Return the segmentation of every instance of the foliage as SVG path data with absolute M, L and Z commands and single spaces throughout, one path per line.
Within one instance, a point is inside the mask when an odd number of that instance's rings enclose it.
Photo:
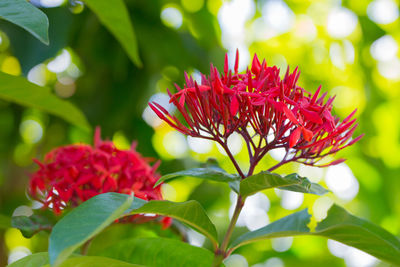
M 114 1 L 70 0 L 52 7 L 33 0 L 0 2 L 0 169 L 0 235 L 4 242 L 0 247 L 0 266 L 19 253 L 34 253 L 10 265 L 12 266 L 90 266 L 163 266 L 179 262 L 184 266 L 216 266 L 226 257 L 226 265 L 241 254 L 250 265 L 279 259 L 287 266 L 353 266 L 349 257 L 363 251 L 383 261 L 376 264 L 399 264 L 399 232 L 398 193 L 399 150 L 398 90 L 400 76 L 397 54 L 398 18 L 379 20 L 377 2 L 346 1 L 335 4 L 318 1 L 279 1 L 279 15 L 271 22 L 272 1 L 214 1 L 154 1 L 151 5 L 137 0 Z M 90 143 L 92 125 L 99 125 L 119 150 L 129 149 L 129 139 L 138 140 L 137 152 L 161 160 L 159 171 L 163 175 L 156 185 L 162 185 L 164 200 L 142 200 L 143 196 L 113 193 L 102 194 L 62 210 L 62 217 L 38 214 L 37 203 L 25 197 L 30 174 L 37 170 L 31 159 L 42 159 L 48 151 L 65 144 Z M 263 82 L 263 62 L 255 58 L 246 73 L 244 65 L 249 62 L 249 52 L 267 60 L 270 77 L 284 80 L 286 86 L 295 82 L 305 89 L 302 106 L 293 104 L 295 94 L 288 94 L 285 100 L 277 98 L 262 107 L 263 99 L 248 92 L 237 94 L 226 90 L 231 79 L 236 79 L 248 89 Z M 204 105 L 196 100 L 206 97 L 210 108 L 219 109 L 212 117 L 215 128 L 196 128 L 182 107 L 201 118 Z M 293 151 L 297 161 L 312 165 L 324 155 L 321 151 L 327 148 L 333 153 L 357 141 L 351 148 L 339 153 L 338 157 L 349 159 L 344 163 L 329 155 L 320 164 L 340 163 L 322 171 L 289 162 Z M 306 106 L 326 91 L 336 96 L 331 116 L 321 117 L 325 131 L 315 133 L 321 122 L 312 111 L 329 107 L 331 100 L 319 102 L 317 107 Z M 240 51 L 242 64 L 229 61 L 217 80 L 214 67 L 223 67 L 224 49 L 232 59 L 237 47 Z M 182 133 L 177 132 L 158 120 L 147 106 L 147 102 L 159 103 L 155 109 Z M 171 98 L 174 106 L 167 104 L 166 88 L 172 89 L 174 83 L 180 84 L 189 94 L 179 93 Z M 203 86 L 218 87 L 225 96 L 214 103 Z M 330 244 L 333 239 L 354 248 L 338 255 Z M 218 144 L 198 141 L 197 136 L 208 136 L 203 130 L 209 130 L 219 138 Z M 300 79 L 297 70 L 287 76 L 276 74 L 277 69 L 285 71 L 289 63 L 291 68 L 298 65 L 302 72 Z M 336 117 L 346 118 L 336 132 L 326 126 Z M 271 132 L 276 136 L 285 131 L 276 141 L 277 149 L 265 148 Z M 218 84 L 201 83 L 201 73 L 208 73 L 210 61 L 214 63 L 208 78 Z M 294 240 L 284 253 L 275 247 L 282 240 Z M 338 33 L 337 14 L 346 22 L 346 29 Z M 299 204 L 291 207 L 285 204 L 289 196 L 296 196 Z M 212 155 L 219 164 L 199 165 Z M 284 158 L 278 151 L 281 145 L 287 148 Z M 121 231 L 116 237 L 106 236 L 115 229 Z M 363 140 L 349 138 L 354 133 L 356 137 L 365 132 Z M 234 209 L 236 202 L 238 211 L 228 216 L 228 208 Z M 242 141 L 236 137 L 251 128 Z M 348 114 L 357 118 L 358 129 L 354 120 L 347 119 Z M 246 123 L 237 128 L 237 118 Z M 261 127 L 267 120 L 273 127 Z M 96 243 L 101 243 L 103 251 L 97 250 Z M 241 11 L 229 18 L 239 6 Z M 257 147 L 258 137 L 265 138 Z M 276 121 L 281 115 L 288 120 Z
M 4 19 L 21 27 L 28 31 L 42 42 L 48 45 L 49 41 L 48 34 L 48 29 L 49 25 L 47 17 L 44 13 L 30 4 L 26 1 L 22 0 L 12 0 L 8 1 L 3 1 L 0 5 L 0 18 Z

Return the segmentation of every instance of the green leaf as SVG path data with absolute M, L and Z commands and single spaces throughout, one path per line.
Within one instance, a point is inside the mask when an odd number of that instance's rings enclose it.
M 315 235 L 326 237 L 359 249 L 376 257 L 394 264 L 400 264 L 400 240 L 396 237 L 382 228 L 370 222 L 352 215 L 342 208 L 336 205 L 333 205 L 328 212 L 328 216 L 316 226 Z
M 29 255 L 19 260 L 12 263 L 13 264 L 8 265 L 8 267 L 41 267 L 49 263 L 49 259 L 48 254 L 47 252 L 39 252 L 41 253 L 37 253 L 30 255 Z
M 99 19 L 103 24 L 115 37 L 121 44 L 127 53 L 132 62 L 137 66 L 143 66 L 139 57 L 137 41 L 129 15 L 128 11 L 123 0 L 115 0 L 111 1 L 107 0 L 84 0 L 88 7 L 96 14 Z
M 141 265 L 138 265 L 129 263 L 114 259 L 104 257 L 92 256 L 78 256 L 68 259 L 61 264 L 60 267 L 90 267 L 94 266 L 99 267 L 137 267 Z M 29 255 L 7 266 L 9 267 L 50 267 L 49 262 L 49 256 L 47 252 L 43 252 Z
M 309 229 L 307 225 L 310 221 L 311 216 L 305 208 L 304 210 L 294 213 L 288 216 L 282 218 L 266 226 L 251 232 L 248 232 L 240 236 L 232 242 L 231 246 L 233 250 L 243 245 L 260 240 L 273 238 L 278 237 L 282 237 L 299 235 L 303 235 L 309 233 Z
M 52 224 L 45 217 L 37 215 L 34 215 L 30 216 L 13 216 L 11 220 L 12 227 L 16 228 L 20 230 L 24 237 L 29 238 L 33 236 L 35 234 L 43 230 L 48 230 L 52 228 Z
M 230 188 L 235 192 L 238 194 L 240 193 L 240 183 L 241 181 L 240 180 L 236 180 L 228 183 Z
M 80 257 L 76 257 L 68 259 L 61 264 L 60 267 L 94 267 L 92 266 L 99 267 L 138 267 L 142 265 L 138 265 L 118 260 L 105 257 L 95 256 L 78 256 Z
M 59 266 L 71 253 L 85 242 L 90 239 L 121 216 L 131 205 L 133 197 L 125 194 L 111 193 L 104 193 L 96 196 L 84 202 L 70 212 L 55 225 L 50 236 L 49 247 L 49 251 L 50 263 L 55 266 Z
M 49 24 L 47 16 L 40 10 L 25 0 L 0 0 L 0 18 L 1 18 L 21 27 L 26 30 L 42 42 L 48 45 L 49 44 L 48 31 Z
M 181 241 L 167 238 L 136 238 L 119 242 L 118 244 L 106 250 L 104 256 L 117 259 L 131 263 L 140 264 L 150 267 L 162 267 L 171 265 L 185 267 L 196 267 L 211 266 L 214 255 L 210 251 L 203 248 L 195 247 Z
M 158 201 L 154 200 L 146 203 L 142 203 L 136 202 L 136 197 L 135 200 L 131 208 L 130 214 L 151 213 L 162 215 L 174 218 L 185 223 L 206 236 L 212 241 L 215 246 L 217 245 L 217 233 L 216 229 L 214 225 L 209 218 L 203 208 L 197 201 L 193 200 L 188 201 L 184 202 Z
M 11 227 L 11 218 L 5 215 L 1 214 L 0 215 L 0 229 L 6 229 Z
M 349 246 L 352 246 L 380 259 L 395 264 L 399 264 L 400 254 L 400 240 L 396 237 L 388 232 L 384 229 L 370 222 L 352 215 L 342 208 L 334 204 L 328 211 L 328 216 L 318 224 L 314 232 L 309 232 L 307 225 L 309 223 L 311 215 L 308 214 L 307 210 L 300 211 L 285 217 L 255 231 L 246 233 L 236 239 L 231 245 L 232 251 L 240 246 L 252 242 L 276 237 L 280 237 L 302 235 L 311 235 L 324 237 L 338 241 Z
M 307 180 L 309 179 L 307 179 L 305 184 L 295 185 L 281 187 L 278 189 L 292 191 L 296 192 L 307 193 L 318 195 L 323 195 L 329 192 L 331 192 L 320 185 L 316 183 L 312 183 Z M 302 178 L 305 179 L 307 178 Z
M 269 171 L 264 171 L 257 174 L 248 177 L 244 179 L 240 182 L 240 194 L 244 197 L 249 196 L 263 190 L 271 188 L 278 188 L 284 190 L 294 191 L 299 192 L 316 194 L 321 195 L 329 192 L 319 185 L 311 182 L 306 178 L 294 173 L 283 177 L 277 174 L 268 172 Z
M 218 167 L 207 167 L 205 168 L 195 168 L 187 170 L 180 171 L 162 176 L 157 182 L 154 187 L 155 187 L 164 182 L 178 177 L 182 177 L 187 176 L 191 177 L 220 182 L 232 182 L 241 178 L 239 176 L 226 173 L 224 170 Z
M 0 98 L 26 106 L 41 109 L 44 111 L 62 118 L 71 123 L 85 130 L 90 130 L 90 126 L 81 111 L 69 102 L 61 99 L 55 95 L 51 93 L 49 88 L 39 86 L 30 82 L 25 78 L 21 76 L 15 76 L 0 72 Z

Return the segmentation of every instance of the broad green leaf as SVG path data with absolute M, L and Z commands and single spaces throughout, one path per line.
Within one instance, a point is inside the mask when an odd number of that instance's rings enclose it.
M 37 253 L 30 255 L 29 255 L 19 260 L 12 263 L 13 264 L 8 265 L 8 267 L 41 267 L 49 263 L 49 259 L 48 254 L 47 252 L 39 252 L 41 253 Z
M 236 180 L 228 183 L 230 188 L 235 192 L 238 194 L 240 193 L 240 183 L 241 181 L 240 180 Z
M 308 214 L 307 210 L 300 211 L 276 221 L 255 231 L 244 234 L 231 243 L 232 250 L 233 250 L 245 244 L 256 241 L 269 238 L 290 236 L 303 235 L 311 235 L 324 237 L 338 241 L 349 246 L 352 246 L 380 259 L 395 264 L 400 264 L 400 240 L 396 237 L 388 232 L 384 229 L 370 222 L 352 215 L 342 208 L 334 204 L 328 211 L 328 216 L 318 224 L 314 232 L 309 232 L 307 225 L 309 223 L 311 215 Z
M 137 267 L 141 265 L 133 264 L 118 260 L 104 257 L 92 256 L 79 256 L 68 259 L 61 264 L 60 267 L 90 267 L 94 266 L 99 267 Z M 49 262 L 49 256 L 47 252 L 42 252 L 27 256 L 7 266 L 10 267 L 50 267 Z
M 248 232 L 240 236 L 232 242 L 231 246 L 233 250 L 240 246 L 253 242 L 265 239 L 280 237 L 292 236 L 299 235 L 303 235 L 309 233 L 309 229 L 307 225 L 310 221 L 311 216 L 305 208 L 304 210 L 294 213 L 288 216 L 282 218 L 266 226 L 251 232 Z
M 132 62 L 139 67 L 143 65 L 139 57 L 138 48 L 137 42 L 132 23 L 131 23 L 128 11 L 123 0 L 115 0 L 111 1 L 107 0 L 84 0 L 88 7 L 96 14 L 99 19 L 103 24 L 115 37 L 121 44 L 127 53 Z
M 268 172 L 269 171 L 264 171 L 257 174 L 248 177 L 244 179 L 240 182 L 240 194 L 244 197 L 246 197 L 256 193 L 265 189 L 273 188 L 275 187 L 286 186 L 290 185 L 299 184 L 301 181 L 298 176 L 294 175 L 290 175 L 285 177 L 283 177 L 277 174 Z
M 209 218 L 206 213 L 202 206 L 196 201 L 192 200 L 184 202 L 158 201 L 154 200 L 146 203 L 140 202 L 135 199 L 130 210 L 130 214 L 152 213 L 166 216 L 174 218 L 185 223 L 206 236 L 216 245 L 217 243 L 217 234 L 216 229 L 214 225 Z
M 60 267 L 137 267 L 142 266 L 118 260 L 105 257 L 95 256 L 78 256 L 80 257 L 76 257 L 68 259 L 61 264 Z M 48 265 L 44 267 L 50 267 L 50 265 Z
M 121 216 L 131 205 L 133 197 L 125 194 L 111 193 L 104 193 L 96 196 L 88 200 L 77 207 L 70 212 L 55 225 L 50 236 L 49 247 L 49 251 L 50 263 L 55 266 L 59 266 L 71 253 L 85 242 L 90 239 Z
M 47 16 L 40 10 L 25 0 L 0 0 L 0 18 L 8 21 L 23 28 L 45 44 L 49 44 L 48 31 L 49 24 Z
M 324 194 L 329 191 L 324 189 L 320 185 L 310 182 L 307 178 L 299 176 L 298 174 L 291 174 L 284 177 L 277 174 L 264 171 L 246 178 L 240 182 L 240 194 L 244 197 L 249 196 L 263 190 L 271 188 L 278 188 L 284 190 L 294 191 L 299 192 L 316 194 L 320 195 Z
M 329 238 L 359 249 L 376 257 L 394 264 L 400 264 L 400 240 L 384 229 L 370 222 L 352 215 L 342 208 L 336 205 L 333 205 L 328 212 L 328 216 L 316 226 L 316 230 L 313 234 Z
M 307 179 L 305 184 L 294 185 L 282 187 L 279 187 L 279 189 L 284 190 L 292 191 L 296 192 L 307 193 L 318 195 L 323 195 L 329 192 L 331 192 L 317 183 L 312 183 Z M 302 178 L 305 179 L 307 178 Z
M 31 237 L 42 230 L 48 230 L 52 228 L 52 224 L 45 217 L 37 215 L 33 215 L 31 216 L 13 216 L 11 220 L 12 227 L 16 228 L 20 230 L 24 237 L 29 238 Z
M 0 214 L 0 229 L 6 229 L 11 227 L 11 218 L 5 215 Z
M 186 176 L 203 179 L 215 181 L 220 182 L 232 182 L 241 178 L 238 176 L 226 173 L 224 170 L 218 167 L 207 167 L 205 168 L 195 168 L 187 170 L 180 171 L 162 176 L 157 182 L 154 187 L 155 187 L 164 182 L 178 177 L 182 177 Z
M 214 256 L 212 252 L 203 248 L 195 247 L 181 241 L 167 238 L 136 238 L 119 242 L 118 244 L 106 250 L 104 256 L 132 263 L 139 264 L 150 267 L 159 267 L 172 266 L 191 267 L 196 267 L 211 266 Z
M 90 126 L 81 111 L 68 101 L 63 100 L 51 93 L 49 88 L 39 86 L 30 82 L 25 78 L 21 76 L 15 76 L 0 72 L 0 98 L 9 101 L 17 103 L 26 106 L 41 109 L 44 111 L 62 118 L 71 123 L 85 130 L 89 130 Z

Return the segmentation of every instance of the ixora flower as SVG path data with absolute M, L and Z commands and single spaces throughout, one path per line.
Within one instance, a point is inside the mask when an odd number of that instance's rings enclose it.
M 227 139 L 234 132 L 240 134 L 246 142 L 252 167 L 256 165 L 266 153 L 273 149 L 284 148 L 287 153 L 281 162 L 269 169 L 272 170 L 290 161 L 300 162 L 308 165 L 323 166 L 338 164 L 344 160 L 337 160 L 325 165 L 316 165 L 321 159 L 357 142 L 362 136 L 352 139 L 352 135 L 357 126 L 354 111 L 342 121 L 332 114 L 332 104 L 334 97 L 329 98 L 325 101 L 326 93 L 320 95 L 321 87 L 313 94 L 298 86 L 299 72 L 297 68 L 291 73 L 288 68 L 282 80 L 279 75 L 280 71 L 276 66 L 268 67 L 265 60 L 261 63 L 255 54 L 251 67 L 244 73 L 238 73 L 238 64 L 239 56 L 237 51 L 233 70 L 229 70 L 227 55 L 225 59 L 224 72 L 220 73 L 212 64 L 210 76 L 201 75 L 200 85 L 185 73 L 186 83 L 182 88 L 176 85 L 178 92 L 171 94 L 169 90 L 170 102 L 174 104 L 182 115 L 183 121 L 177 118 L 160 105 L 153 102 L 148 104 L 158 116 L 183 134 L 213 140 L 222 145 L 230 157 Z
M 74 207 L 96 195 L 108 192 L 115 192 L 127 194 L 133 194 L 137 197 L 146 200 L 162 200 L 160 186 L 153 188 L 160 175 L 155 171 L 159 164 L 158 162 L 151 167 L 148 163 L 148 159 L 144 158 L 135 150 L 136 145 L 134 142 L 130 150 L 121 150 L 116 148 L 112 141 L 101 141 L 100 132 L 100 128 L 96 128 L 93 147 L 89 145 L 81 144 L 59 147 L 51 151 L 46 155 L 43 163 L 37 160 L 33 160 L 40 166 L 39 170 L 32 174 L 30 181 L 29 192 L 32 197 L 43 203 L 44 207 L 52 209 L 56 214 L 60 214 L 65 207 L 69 206 Z M 170 218 L 163 218 L 164 227 L 170 223 Z M 135 215 L 134 218 L 140 218 Z

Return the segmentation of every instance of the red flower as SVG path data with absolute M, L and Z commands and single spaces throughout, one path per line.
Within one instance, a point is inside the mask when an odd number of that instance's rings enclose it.
M 238 108 L 238 102 L 236 96 L 236 92 L 229 87 L 237 82 L 233 80 L 228 81 L 223 77 L 221 78 L 216 68 L 211 65 L 211 74 L 208 79 L 202 74 L 202 82 L 200 86 L 190 77 L 185 73 L 186 83 L 183 89 L 176 85 L 178 92 L 172 95 L 168 89 L 170 100 L 177 108 L 182 115 L 186 126 L 182 123 L 174 116 L 169 114 L 167 110 L 157 103 L 150 103 L 149 105 L 158 116 L 180 132 L 187 135 L 209 139 L 225 139 L 242 125 L 244 119 L 236 115 Z
M 142 157 L 139 153 L 135 151 L 135 144 L 134 142 L 130 150 L 118 150 L 111 141 L 103 141 L 100 137 L 100 128 L 96 128 L 93 147 L 89 145 L 82 144 L 59 147 L 51 151 L 46 155 L 43 163 L 37 160 L 33 160 L 39 165 L 40 169 L 31 175 L 29 191 L 32 197 L 43 203 L 44 207 L 52 209 L 56 214 L 60 214 L 63 209 L 68 206 L 74 207 L 96 195 L 108 192 L 115 192 L 127 194 L 133 194 L 137 197 L 147 200 L 158 200 L 163 199 L 160 190 L 160 186 L 153 188 L 154 184 L 160 177 L 156 170 L 158 163 L 151 167 L 148 163 L 148 160 Z
M 230 150 L 226 145 L 228 136 L 235 131 L 242 136 L 247 145 L 251 164 L 256 165 L 266 153 L 273 149 L 282 148 L 286 149 L 286 156 L 278 165 L 271 168 L 270 170 L 290 161 L 295 161 L 310 165 L 314 165 L 325 156 L 332 154 L 358 141 L 362 136 L 352 139 L 352 135 L 357 126 L 353 117 L 355 111 L 342 121 L 331 114 L 333 97 L 324 102 L 326 93 L 319 97 L 320 87 L 314 95 L 297 85 L 299 74 L 297 67 L 291 74 L 288 69 L 282 80 L 279 75 L 280 71 L 276 66 L 268 67 L 265 60 L 261 63 L 255 54 L 251 67 L 243 74 L 238 73 L 238 54 L 237 52 L 234 70 L 229 70 L 227 56 L 225 60 L 224 73 L 220 74 L 216 68 L 211 65 L 211 76 L 202 75 L 201 84 L 197 84 L 191 77 L 186 76 L 186 83 L 182 89 L 177 86 L 178 92 L 174 94 L 169 93 L 171 102 L 175 105 L 184 118 L 183 123 L 156 102 L 149 104 L 159 117 L 179 131 L 187 135 L 214 140 L 223 145 L 225 150 Z M 260 141 L 255 142 L 254 133 L 258 136 Z M 330 164 L 336 164 L 342 161 L 335 161 Z

